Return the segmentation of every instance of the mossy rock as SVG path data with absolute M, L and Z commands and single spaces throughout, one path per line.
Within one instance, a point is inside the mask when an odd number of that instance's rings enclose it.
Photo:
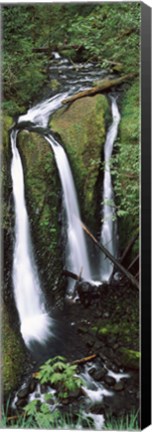
M 19 332 L 12 327 L 12 323 L 10 321 L 9 314 L 4 303 L 1 306 L 2 315 L 1 313 L 2 319 L 2 376 L 1 374 L 3 393 L 7 396 L 13 390 L 15 390 L 20 383 L 26 366 L 25 363 L 26 356 L 24 347 Z
M 140 353 L 139 351 L 135 351 L 127 348 L 122 348 L 119 350 L 122 361 L 124 366 L 130 369 L 139 369 L 140 361 Z
M 60 136 L 69 158 L 80 203 L 83 219 L 92 227 L 94 223 L 96 207 L 97 205 L 97 182 L 101 171 L 101 156 L 106 134 L 105 125 L 109 107 L 107 99 L 104 95 L 97 95 L 93 97 L 86 97 L 76 101 L 67 108 L 63 108 L 53 115 L 51 119 L 51 127 L 53 131 L 58 133 Z M 99 198 L 98 207 L 98 211 L 100 208 L 100 200 Z M 101 194 L 101 184 L 99 193 Z
M 62 269 L 62 254 L 58 252 L 61 244 L 61 229 L 59 217 L 61 209 L 60 186 L 58 175 L 53 153 L 48 143 L 39 135 L 35 133 L 29 133 L 23 130 L 19 135 L 19 140 L 18 147 L 22 160 L 24 172 L 25 186 L 25 193 L 27 209 L 29 217 L 32 240 L 34 246 L 35 256 L 42 284 L 51 296 L 52 289 Z

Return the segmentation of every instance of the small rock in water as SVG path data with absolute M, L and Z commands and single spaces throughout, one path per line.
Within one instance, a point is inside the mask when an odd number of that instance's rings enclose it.
M 100 368 L 98 371 L 97 369 L 93 375 L 93 378 L 98 381 L 99 381 L 104 377 L 106 373 L 106 369 L 104 368 Z
M 26 398 L 24 397 L 28 396 L 29 392 L 29 386 L 27 386 L 19 390 L 17 395 L 19 399 L 20 398 L 21 399 L 22 398 Z
M 22 407 L 21 408 L 25 406 L 27 403 L 27 398 L 20 398 L 22 399 L 18 399 L 18 401 L 16 403 L 16 407 L 18 408 Z
M 33 393 L 35 391 L 37 383 L 37 380 L 34 378 L 33 378 L 30 383 L 29 388 L 29 393 Z
M 92 376 L 94 376 L 95 371 L 96 373 L 96 368 L 97 367 L 93 366 L 89 369 L 89 374 Z
M 115 392 L 116 391 L 120 391 L 124 390 L 124 384 L 121 380 L 121 382 L 116 383 L 114 387 Z
M 79 388 L 74 391 L 71 391 L 69 394 L 69 398 L 74 398 L 74 399 L 79 397 L 81 394 L 81 389 Z
M 104 379 L 105 383 L 109 385 L 110 386 L 116 385 L 115 384 L 116 382 L 114 378 L 109 376 L 106 376 Z

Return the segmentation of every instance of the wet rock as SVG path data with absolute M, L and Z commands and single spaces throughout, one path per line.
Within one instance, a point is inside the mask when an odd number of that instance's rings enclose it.
M 89 338 L 89 339 L 86 343 L 87 347 L 90 348 L 94 345 L 94 339 Z
M 97 367 L 93 366 L 89 369 L 89 374 L 92 376 L 94 376 L 95 371 L 96 373 L 96 368 Z
M 47 392 L 47 386 L 45 384 L 41 384 L 40 387 L 41 393 L 44 394 Z
M 90 409 L 89 409 L 92 414 L 101 414 L 105 415 L 105 411 L 103 403 L 99 404 L 95 404 L 97 405 L 90 407 Z
M 107 360 L 107 356 L 102 352 L 101 353 L 100 351 L 99 356 L 101 359 L 101 360 L 106 361 Z
M 16 407 L 19 408 L 20 408 L 24 407 L 27 403 L 27 398 L 20 398 L 22 399 L 18 399 L 16 403 Z
M 69 398 L 63 398 L 62 400 L 62 404 L 65 405 L 69 405 Z
M 92 299 L 93 301 L 99 300 L 100 294 L 100 288 L 102 287 L 98 286 L 98 287 L 89 283 L 90 282 L 81 281 L 76 283 L 76 287 L 80 298 L 80 300 L 86 307 L 86 305 L 88 306 L 92 303 Z M 95 309 L 95 313 L 97 318 L 101 317 L 101 313 Z
M 107 343 L 108 341 L 108 345 L 112 346 L 112 348 L 115 343 L 117 338 L 115 337 L 117 336 L 109 336 L 108 339 Z
M 114 387 L 115 392 L 116 391 L 120 391 L 124 390 L 124 384 L 121 380 L 120 382 L 116 383 Z
M 78 328 L 78 332 L 81 333 L 86 334 L 88 330 L 87 329 L 86 327 L 80 326 Z
M 22 399 L 20 398 L 24 398 L 28 396 L 29 392 L 29 386 L 27 386 L 19 390 L 17 395 L 18 397 L 18 398 Z
M 79 388 L 74 391 L 71 391 L 69 394 L 69 398 L 75 399 L 79 397 L 81 394 L 81 389 Z
M 114 363 L 111 368 L 113 372 L 114 370 L 115 373 L 119 373 L 120 371 L 121 370 L 117 367 L 119 366 L 116 366 Z
M 109 318 L 110 315 L 109 312 L 105 312 L 103 315 L 104 318 Z
M 92 297 L 92 285 L 90 283 L 82 281 L 83 282 L 77 282 L 76 286 L 80 299 L 81 302 L 85 305 L 89 305 L 91 303 Z
M 96 381 L 100 381 L 105 375 L 106 373 L 106 369 L 105 368 L 101 368 L 97 370 L 95 370 L 95 371 L 92 376 L 93 376 L 93 377 Z
M 115 361 L 116 366 L 121 367 L 122 365 L 122 360 L 121 362 L 120 358 L 117 358 L 116 356 Z
M 103 346 L 103 344 L 101 343 L 102 342 L 96 341 L 94 347 L 95 351 L 101 350 Z
M 110 376 L 105 376 L 104 381 L 104 382 L 110 386 L 114 386 L 116 382 L 114 378 Z
M 34 378 L 33 378 L 30 383 L 29 386 L 29 393 L 31 393 L 35 391 L 37 383 L 37 380 Z
M 114 342 L 113 349 L 115 352 L 120 346 L 120 345 L 117 341 L 115 344 Z
M 102 314 L 101 311 L 96 311 L 95 314 L 96 319 L 97 318 L 101 318 Z

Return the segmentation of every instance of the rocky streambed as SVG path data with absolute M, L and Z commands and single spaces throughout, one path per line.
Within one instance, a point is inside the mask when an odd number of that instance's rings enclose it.
M 39 384 L 33 373 L 39 369 L 40 364 L 53 355 L 64 355 L 69 363 L 84 358 L 93 356 L 91 361 L 87 360 L 78 365 L 78 373 L 84 380 L 84 384 L 81 388 L 69 393 L 67 397 L 61 401 L 59 408 L 62 414 L 69 413 L 72 417 L 73 421 L 77 422 L 77 417 L 80 410 L 85 412 L 82 427 L 86 428 L 88 419 L 92 419 L 92 424 L 95 429 L 101 429 L 105 421 L 110 417 L 117 419 L 124 417 L 129 414 L 139 412 L 139 383 L 138 318 L 138 293 L 129 286 L 125 286 L 116 284 L 112 286 L 106 284 L 90 296 L 89 305 L 83 296 L 74 303 L 65 303 L 62 309 L 54 312 L 54 336 L 47 345 L 46 349 L 36 355 L 36 350 L 31 358 L 31 372 L 25 376 L 21 388 L 17 391 L 13 397 L 13 402 L 11 412 L 15 410 L 21 412 L 24 406 L 30 401 L 34 399 L 43 402 L 45 393 L 51 393 L 50 404 L 52 410 L 58 408 L 58 404 L 56 398 L 56 390 L 52 386 Z

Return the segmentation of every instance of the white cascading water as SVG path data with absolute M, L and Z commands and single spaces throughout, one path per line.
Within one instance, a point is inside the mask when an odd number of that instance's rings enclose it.
M 45 308 L 43 295 L 41 289 L 36 266 L 32 249 L 28 217 L 26 207 L 24 192 L 24 182 L 22 165 L 19 153 L 16 144 L 17 130 L 13 130 L 11 133 L 11 142 L 13 158 L 12 157 L 11 171 L 13 186 L 13 194 L 15 206 L 15 240 L 13 262 L 13 283 L 15 300 L 19 315 L 21 328 L 20 328 L 24 341 L 28 347 L 33 340 L 43 344 L 51 333 L 50 328 L 51 324 L 51 320 L 47 313 Z
M 62 100 L 66 98 L 67 97 L 69 93 L 65 92 L 66 93 L 58 94 L 44 101 L 39 103 L 33 107 L 28 110 L 27 113 L 20 116 L 17 123 L 19 125 L 21 124 L 23 129 L 26 122 L 31 122 L 32 124 L 33 130 L 35 125 L 36 129 L 38 127 L 46 128 L 48 124 L 48 120 L 50 115 L 62 106 Z
M 57 165 L 62 186 L 63 190 L 65 206 L 67 217 L 67 240 L 66 261 L 67 269 L 72 272 L 78 275 L 81 273 L 82 277 L 87 280 L 91 280 L 91 275 L 89 262 L 87 254 L 87 250 L 83 230 L 81 225 L 81 221 L 79 209 L 75 187 L 69 163 L 65 152 L 62 146 L 51 136 L 44 136 L 51 146 L 54 153 Z M 72 279 L 69 283 L 68 289 L 69 293 L 73 292 L 74 281 Z
M 115 209 L 112 184 L 110 168 L 110 161 L 112 153 L 115 140 L 117 136 L 119 121 L 120 123 L 120 116 L 116 100 L 112 96 L 112 103 L 111 107 L 112 115 L 112 123 L 108 131 L 104 148 L 104 155 L 105 167 L 104 171 L 103 194 L 103 221 L 101 233 L 101 242 L 108 250 L 115 258 L 117 255 L 117 231 L 115 215 Z M 101 260 L 100 273 L 102 281 L 109 281 L 111 275 L 113 270 L 113 264 L 102 252 L 101 256 Z

